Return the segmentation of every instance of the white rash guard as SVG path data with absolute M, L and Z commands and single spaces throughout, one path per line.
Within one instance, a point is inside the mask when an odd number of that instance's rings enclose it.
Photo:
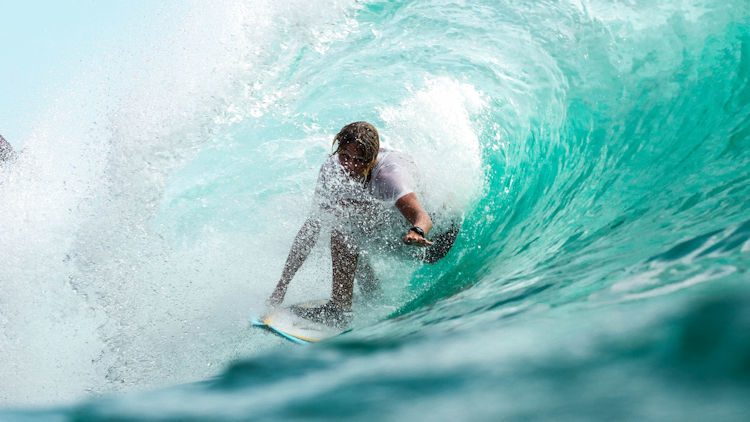
M 378 154 L 376 163 L 371 172 L 371 178 L 367 184 L 349 178 L 340 164 L 338 154 L 335 154 L 328 158 L 321 168 L 315 191 L 315 201 L 317 205 L 325 209 L 339 204 L 356 203 L 363 205 L 372 204 L 378 202 L 382 205 L 395 205 L 396 201 L 406 195 L 415 191 L 418 178 L 416 166 L 414 162 L 408 155 L 394 150 L 380 149 Z

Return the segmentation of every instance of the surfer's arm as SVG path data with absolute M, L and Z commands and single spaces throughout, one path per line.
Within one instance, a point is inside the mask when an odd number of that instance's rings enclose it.
M 301 228 L 296 236 L 292 247 L 285 263 L 281 277 L 274 291 L 266 303 L 271 306 L 275 306 L 282 303 L 289 283 L 303 263 L 304 263 L 317 240 L 321 227 L 320 221 L 316 218 L 311 216 L 306 221 Z
M 414 192 L 412 192 L 398 199 L 395 205 L 404 217 L 414 226 L 423 229 L 425 237 L 432 228 L 433 224 L 429 214 L 425 211 Z M 403 242 L 407 244 L 415 244 L 421 246 L 429 246 L 433 244 L 424 237 L 410 229 L 403 238 Z

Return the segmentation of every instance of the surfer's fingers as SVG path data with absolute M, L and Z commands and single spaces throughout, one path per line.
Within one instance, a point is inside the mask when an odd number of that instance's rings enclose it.
M 431 246 L 433 243 L 423 237 L 420 237 L 415 243 L 419 246 Z
M 406 245 L 427 246 L 431 246 L 433 243 L 421 236 L 411 231 L 404 236 L 403 241 Z
M 403 240 L 405 244 L 410 245 L 414 245 L 422 247 L 425 246 L 430 246 L 434 243 L 430 241 L 423 237 L 418 237 L 414 238 L 406 236 Z

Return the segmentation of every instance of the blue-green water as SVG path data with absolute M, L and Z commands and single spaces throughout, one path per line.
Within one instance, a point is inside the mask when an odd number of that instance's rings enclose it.
M 424 0 L 411 2 L 261 3 L 254 5 L 183 5 L 151 49 L 110 52 L 70 89 L 65 104 L 87 104 L 51 114 L 3 171 L 3 250 L 14 250 L 0 275 L 1 356 L 0 419 L 45 420 L 744 420 L 750 409 L 750 29 L 748 2 L 659 1 L 655 2 L 558 1 L 522 2 Z M 275 285 L 292 239 L 305 217 L 319 167 L 330 151 L 330 139 L 342 125 L 364 119 L 376 125 L 387 145 L 410 152 L 419 163 L 429 189 L 424 202 L 464 218 L 462 233 L 450 254 L 436 266 L 422 266 L 383 255 L 372 262 L 383 283 L 384 297 L 375 303 L 355 302 L 355 330 L 319 345 L 299 347 L 247 326 Z M 291 286 L 289 301 L 328 295 L 330 266 L 324 239 Z

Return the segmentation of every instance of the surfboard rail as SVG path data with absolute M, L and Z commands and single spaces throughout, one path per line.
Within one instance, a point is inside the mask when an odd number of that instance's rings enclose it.
M 262 316 L 251 320 L 252 326 L 262 328 L 267 330 L 297 344 L 307 344 L 316 343 L 338 335 L 349 330 L 342 328 L 338 328 L 303 318 L 292 311 L 292 307 L 315 307 L 324 305 L 328 300 L 317 300 L 315 301 L 304 302 L 277 308 Z

